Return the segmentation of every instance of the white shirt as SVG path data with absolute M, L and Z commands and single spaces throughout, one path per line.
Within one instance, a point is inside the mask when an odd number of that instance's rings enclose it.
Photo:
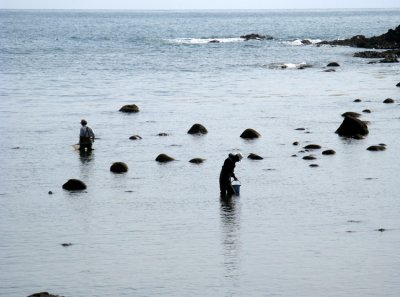
M 80 137 L 86 137 L 95 138 L 95 135 L 92 129 L 88 126 L 82 126 L 80 130 Z

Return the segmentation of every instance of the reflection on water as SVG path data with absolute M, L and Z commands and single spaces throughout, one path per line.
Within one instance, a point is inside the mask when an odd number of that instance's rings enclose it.
M 240 202 L 236 196 L 232 196 L 230 197 L 224 197 L 220 199 L 220 208 L 221 228 L 222 234 L 221 234 L 223 253 L 225 274 L 225 278 L 231 281 L 233 286 L 236 284 L 239 279 L 239 270 L 241 245 L 240 232 Z

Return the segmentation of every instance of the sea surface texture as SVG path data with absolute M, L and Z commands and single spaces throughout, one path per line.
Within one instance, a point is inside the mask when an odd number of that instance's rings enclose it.
M 400 25 L 400 12 L 391 10 L 235 11 L 0 11 L 0 296 L 18 297 L 46 291 L 67 297 L 156 296 L 256 296 L 313 297 L 400 296 L 400 190 L 399 186 L 400 156 L 400 72 L 399 64 L 367 63 L 372 60 L 352 57 L 359 49 L 347 47 L 317 46 L 318 41 L 348 38 L 358 34 L 367 36 L 380 35 Z M 218 180 L 221 167 L 228 154 L 238 152 L 246 156 L 234 169 L 241 182 L 241 195 L 220 200 Z M 362 121 L 368 121 L 369 135 L 361 140 L 341 138 L 334 133 L 343 121 L 342 112 L 360 112 Z M 81 118 L 85 118 L 97 137 L 92 154 L 82 155 L 72 147 L 78 142 Z M 88 189 L 78 192 L 63 191 L 62 185 L 72 177 L 84 181 Z M 110 166 L 117 161 L 125 162 L 130 169 L 124 174 L 110 173 Z M 186 134 L 195 122 L 207 127 L 208 134 L 200 136 Z M 247 127 L 257 130 L 262 136 L 254 140 L 245 140 L 239 137 Z M 273 36 L 272 40 L 244 40 L 239 37 L 251 33 Z M 118 111 L 125 104 L 136 104 L 141 111 L 132 115 Z M 154 160 L 161 152 L 175 158 L 173 162 L 161 164 Z M 386 151 L 372 152 L 367 147 L 385 143 Z M 325 72 L 328 62 L 339 62 L 335 72 Z M 306 151 L 304 146 L 317 143 L 322 149 Z M 246 158 L 252 152 L 265 158 L 257 161 Z M 197 157 L 205 159 L 204 164 L 193 164 L 188 161 Z M 322 155 L 326 149 L 335 149 L 336 155 Z M 394 98 L 394 104 L 383 104 L 386 98 Z M 131 135 L 140 135 L 143 139 L 129 140 Z M 310 154 L 317 159 L 304 160 Z

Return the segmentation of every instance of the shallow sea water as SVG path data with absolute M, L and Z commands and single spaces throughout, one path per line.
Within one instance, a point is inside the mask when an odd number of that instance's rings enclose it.
M 356 34 L 378 35 L 398 25 L 400 10 L 389 11 L 217 12 L 80 12 L 0 11 L 1 21 L 0 151 L 2 156 L 0 187 L 0 296 L 23 296 L 42 291 L 67 296 L 399 296 L 400 205 L 398 183 L 400 139 L 400 89 L 394 86 L 399 82 L 400 66 L 396 64 L 367 64 L 368 60 L 351 58 L 356 49 L 335 47 L 295 46 L 295 39 L 331 39 L 349 37 Z M 244 160 L 236 166 L 236 174 L 242 182 L 241 195 L 228 200 L 219 199 L 218 177 L 221 166 L 229 153 L 241 151 L 245 156 L 254 152 L 264 157 L 262 161 Z M 362 113 L 362 119 L 369 121 L 369 134 L 364 140 L 349 140 L 338 137 L 334 132 L 342 121 L 341 113 L 348 111 L 360 112 L 367 108 L 373 113 Z M 80 156 L 71 145 L 77 142 L 80 118 L 86 118 L 98 136 L 91 156 Z M 250 32 L 273 35 L 274 41 L 185 44 L 182 39 L 234 38 Z M 70 178 L 82 179 L 88 186 L 85 192 L 68 193 L 60 187 Z M 196 122 L 204 124 L 210 133 L 204 136 L 189 136 L 186 131 Z M 127 162 L 129 172 L 120 176 L 110 173 L 109 167 L 115 161 Z M 245 128 L 254 128 L 263 135 L 255 141 L 243 141 L 239 136 Z M 273 69 L 270 65 L 304 62 L 314 66 L 306 69 Z M 137 103 L 141 112 L 128 116 L 117 111 L 123 104 Z M 154 160 L 162 152 L 177 158 L 175 162 L 160 165 Z M 309 143 L 321 144 L 322 150 L 306 153 L 298 152 Z M 342 65 L 333 73 L 322 72 L 331 60 Z M 369 152 L 366 147 L 385 142 L 387 151 Z M 187 162 L 196 156 L 207 159 L 201 166 Z M 322 156 L 323 149 L 335 149 L 335 156 Z M 312 162 L 301 159 L 305 154 L 313 154 L 318 158 Z M 142 140 L 132 141 L 127 138 L 135 134 L 142 135 Z M 387 97 L 395 98 L 396 104 L 382 104 Z M 165 138 L 156 135 L 161 132 L 169 133 Z M 61 243 L 73 243 L 64 248 Z

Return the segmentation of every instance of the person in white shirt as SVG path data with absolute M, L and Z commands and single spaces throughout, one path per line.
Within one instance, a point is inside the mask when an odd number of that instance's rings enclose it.
M 80 131 L 80 135 L 79 142 L 80 148 L 79 148 L 81 152 L 86 151 L 84 150 L 91 151 L 92 149 L 92 144 L 94 141 L 95 135 L 92 129 L 88 126 L 87 125 L 87 121 L 83 119 L 81 121 L 82 128 L 81 126 Z

